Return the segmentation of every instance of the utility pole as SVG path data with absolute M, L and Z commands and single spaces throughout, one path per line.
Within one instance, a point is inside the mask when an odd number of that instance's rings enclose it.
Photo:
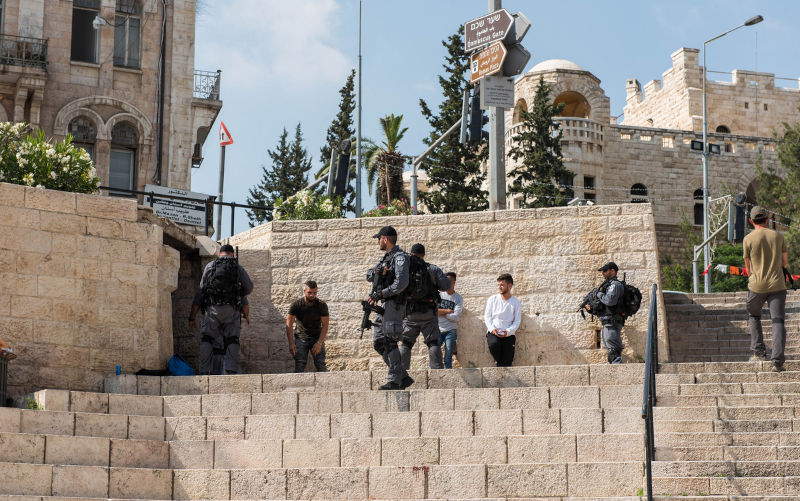
M 358 40 L 358 70 L 357 93 L 357 103 L 356 126 L 357 131 L 356 148 L 356 182 L 355 217 L 361 217 L 361 198 L 362 193 L 361 180 L 362 167 L 361 128 L 362 92 L 361 86 L 362 80 L 362 66 L 361 43 L 361 13 L 362 1 L 359 0 Z
M 224 180 L 225 158 L 226 145 L 221 145 L 219 178 L 218 199 L 219 202 L 223 202 Z M 222 213 L 223 205 L 218 205 L 217 210 L 216 226 L 215 231 L 217 240 L 221 240 L 222 236 Z
M 504 109 L 497 107 L 489 107 L 489 189 L 490 193 L 489 200 L 489 210 L 506 210 L 506 184 L 504 138 Z M 488 0 L 488 12 L 492 13 L 502 8 L 502 0 Z

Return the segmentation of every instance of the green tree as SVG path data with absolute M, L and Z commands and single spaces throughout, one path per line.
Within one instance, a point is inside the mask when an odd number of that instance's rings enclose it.
M 784 234 L 789 252 L 789 269 L 796 274 L 800 268 L 800 192 L 796 189 L 800 184 L 800 123 L 789 124 L 784 122 L 782 134 L 777 136 L 778 144 L 776 149 L 779 165 L 771 164 L 765 165 L 760 158 L 756 166 L 759 187 L 756 194 L 758 204 L 779 214 L 776 218 L 777 222 L 786 224 L 789 228 Z
M 311 169 L 311 159 L 302 144 L 303 137 L 300 123 L 297 124 L 293 141 L 288 140 L 288 131 L 284 128 L 275 150 L 266 150 L 272 162 L 271 168 L 262 165 L 262 179 L 253 187 L 249 189 L 248 204 L 265 206 L 269 209 L 260 209 L 248 210 L 249 223 L 251 227 L 273 220 L 272 208 L 276 200 L 280 199 L 284 200 L 298 192 L 308 184 L 306 173 Z
M 397 150 L 397 146 L 404 136 L 408 129 L 402 127 L 402 115 L 391 114 L 379 119 L 384 136 L 381 146 L 375 143 L 368 144 L 365 153 L 368 175 L 370 170 L 377 172 L 378 188 L 376 193 L 377 204 L 386 205 L 393 200 L 403 198 L 403 188 L 402 173 L 406 157 Z
M 421 193 L 420 197 L 430 212 L 437 213 L 480 211 L 488 208 L 488 192 L 480 188 L 486 176 L 480 170 L 481 160 L 487 159 L 488 149 L 475 145 L 462 145 L 457 134 L 452 134 L 433 152 L 424 160 L 424 168 L 429 177 L 428 185 L 429 191 Z M 444 64 L 445 76 L 439 76 L 439 83 L 442 89 L 443 100 L 438 109 L 438 114 L 434 114 L 423 98 L 419 101 L 422 113 L 434 131 L 423 142 L 429 146 L 461 117 L 463 93 L 469 86 L 465 75 L 469 68 L 470 57 L 463 49 L 463 39 L 464 27 L 460 25 L 458 31 L 441 43 L 447 50 Z
M 330 158 L 333 146 L 340 152 L 343 141 L 351 141 L 351 157 L 349 171 L 349 177 L 351 181 L 348 185 L 344 201 L 345 210 L 355 212 L 355 190 L 352 182 L 356 175 L 356 167 L 355 144 L 353 140 L 355 131 L 353 127 L 353 112 L 355 108 L 355 99 L 354 84 L 355 70 L 351 70 L 344 85 L 339 91 L 341 97 L 338 112 L 327 131 L 325 144 L 320 149 L 320 160 L 321 168 L 316 172 L 315 179 L 328 175 L 330 167 Z
M 561 145 L 562 132 L 559 123 L 553 119 L 563 110 L 564 104 L 553 105 L 551 101 L 551 87 L 540 78 L 531 110 L 521 110 L 522 127 L 520 132 L 512 137 L 513 144 L 508 156 L 521 163 L 511 171 L 512 181 L 509 193 L 522 195 L 522 206 L 533 208 L 549 207 L 565 205 L 573 197 L 572 180 L 574 174 L 564 166 Z

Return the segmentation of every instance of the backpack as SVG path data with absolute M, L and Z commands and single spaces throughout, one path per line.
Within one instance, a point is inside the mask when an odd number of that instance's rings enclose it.
M 616 312 L 620 314 L 625 319 L 635 314 L 640 308 L 642 299 L 642 295 L 640 290 L 634 286 L 626 283 L 624 276 L 622 282 L 623 288 L 623 294 L 616 306 Z
M 206 282 L 203 289 L 203 296 L 207 304 L 211 305 L 218 304 L 223 304 L 238 305 L 240 301 L 242 287 L 239 274 L 239 268 L 237 260 L 233 258 L 217 258 L 213 263 Z
M 439 302 L 439 294 L 438 289 L 435 284 L 428 264 L 423 260 L 414 255 L 410 255 L 409 279 L 409 283 L 406 290 L 408 303 L 430 303 L 433 309 Z
M 168 369 L 169 373 L 173 376 L 191 376 L 196 374 L 194 370 L 179 354 L 175 354 L 168 360 Z

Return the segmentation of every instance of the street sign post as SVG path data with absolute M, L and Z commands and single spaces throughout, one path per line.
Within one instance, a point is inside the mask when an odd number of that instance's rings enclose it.
M 487 76 L 481 81 L 480 106 L 483 110 L 491 107 L 510 108 L 514 108 L 514 87 L 513 78 L 501 76 Z
M 508 51 L 502 41 L 498 41 L 493 43 L 485 50 L 472 54 L 470 60 L 471 78 L 469 83 L 474 83 L 486 76 L 496 73 L 502 69 Z
M 509 33 L 514 23 L 514 19 L 510 13 L 503 8 L 465 23 L 465 33 L 464 40 L 466 52 L 470 52 L 490 43 L 503 40 Z

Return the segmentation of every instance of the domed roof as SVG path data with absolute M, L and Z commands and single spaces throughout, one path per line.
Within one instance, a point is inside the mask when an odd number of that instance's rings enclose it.
M 546 60 L 539 63 L 529 70 L 528 73 L 534 73 L 557 70 L 558 69 L 574 70 L 579 71 L 584 71 L 581 67 L 572 61 L 561 59 L 549 59 L 551 60 Z

